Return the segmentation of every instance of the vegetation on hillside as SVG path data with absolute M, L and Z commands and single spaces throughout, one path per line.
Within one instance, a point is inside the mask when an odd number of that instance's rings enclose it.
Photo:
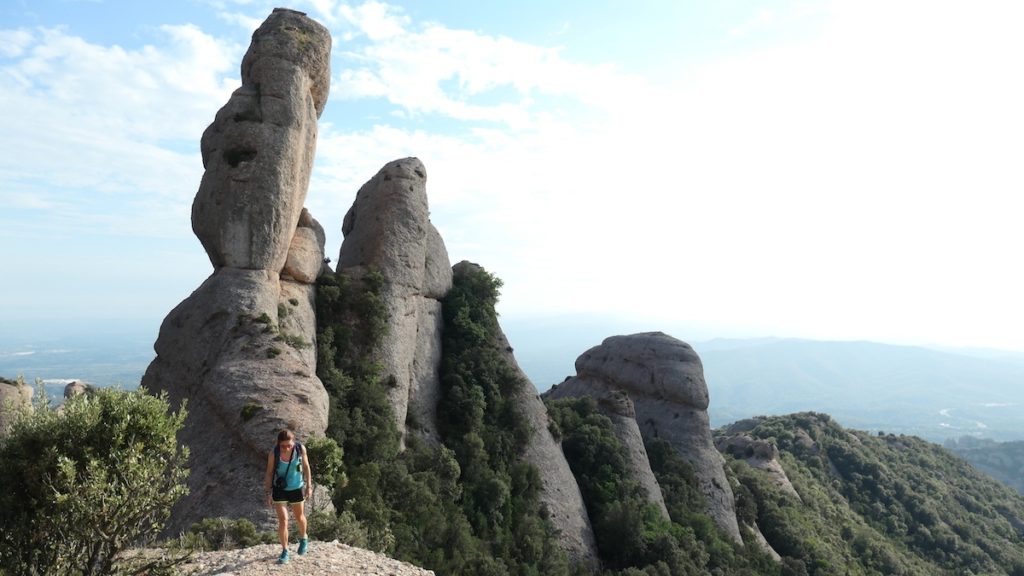
M 1024 576 L 1024 501 L 1008 488 L 990 479 L 938 446 L 915 437 L 880 434 L 875 436 L 841 427 L 825 414 L 806 413 L 762 419 L 749 435 L 774 443 L 780 451 L 780 460 L 801 499 L 797 499 L 777 487 L 764 473 L 739 460 L 729 460 L 729 467 L 738 482 L 738 507 L 754 519 L 768 541 L 795 574 L 822 575 L 864 574 L 877 575 L 1005 574 Z
M 388 382 L 375 356 L 386 326 L 386 312 L 379 295 L 385 279 L 373 272 L 356 281 L 343 273 L 322 277 L 318 284 L 318 372 L 331 397 L 329 434 L 344 450 L 344 481 L 336 481 L 335 504 L 340 514 L 334 519 L 317 519 L 329 534 L 335 524 L 344 525 L 333 534 L 362 541 L 369 546 L 446 575 L 569 575 L 571 571 L 538 502 L 540 479 L 536 470 L 522 462 L 520 456 L 528 429 L 509 396 L 523 383 L 502 359 L 493 341 L 497 325 L 494 307 L 501 281 L 483 271 L 458 279 L 444 303 L 445 326 L 442 365 L 442 397 L 438 410 L 442 445 L 430 446 L 411 435 L 404 451 L 398 452 L 398 433 L 387 397 Z
M 119 555 L 123 550 L 152 540 L 160 533 L 175 501 L 187 492 L 185 484 L 187 451 L 179 447 L 175 438 L 184 421 L 184 410 L 171 414 L 165 396 L 154 397 L 141 390 L 126 392 L 113 389 L 100 389 L 67 400 L 59 410 L 50 409 L 43 401 L 20 417 L 0 445 L 4 489 L 0 493 L 0 572 L 9 576 L 42 574 L 76 576 L 118 574 L 160 574 L 174 564 L 173 558 L 133 558 Z
M 800 500 L 778 488 L 763 472 L 730 458 L 727 468 L 747 546 L 735 546 L 705 513 L 706 505 L 690 466 L 667 443 L 656 441 L 646 446 L 671 518 L 665 521 L 631 475 L 625 450 L 612 433 L 612 424 L 589 400 L 549 402 L 549 411 L 588 508 L 606 573 L 626 576 L 725 575 L 845 575 L 1024 574 L 1024 504 L 1006 488 L 984 478 L 942 449 L 916 438 L 845 431 L 826 416 L 807 414 L 764 419 L 749 434 L 775 443 Z M 387 395 L 389 381 L 374 358 L 387 322 L 380 291 L 386 280 L 373 272 L 356 281 L 341 274 L 321 278 L 318 299 L 319 374 L 331 396 L 330 434 L 346 455 L 335 476 L 337 517 L 315 519 L 314 531 L 372 547 L 446 575 L 560 575 L 572 572 L 538 500 L 539 473 L 520 458 L 531 430 L 513 399 L 525 384 L 496 347 L 498 279 L 481 270 L 459 276 L 444 303 L 442 395 L 438 409 L 440 445 L 427 445 L 412 434 L 402 452 Z M 753 545 L 755 524 L 783 559 L 777 563 Z
M 949 440 L 945 442 L 944 446 L 968 462 L 974 467 L 1013 488 L 1020 494 L 1024 495 L 1024 441 L 1006 442 L 997 442 L 993 440 L 968 437 L 963 437 L 957 440 Z
M 662 489 L 671 520 L 666 520 L 651 501 L 633 474 L 626 449 L 614 434 L 611 420 L 599 412 L 596 402 L 591 398 L 548 400 L 548 410 L 562 437 L 562 447 L 582 493 L 592 524 L 606 574 L 668 576 L 715 574 L 756 575 L 768 576 L 779 573 L 779 568 L 770 557 L 754 548 L 736 546 L 719 530 L 705 513 L 706 502 L 697 485 L 692 467 L 665 441 L 656 441 L 648 447 L 652 467 Z

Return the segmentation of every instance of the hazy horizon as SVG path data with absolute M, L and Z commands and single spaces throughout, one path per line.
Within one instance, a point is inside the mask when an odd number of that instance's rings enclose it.
M 708 411 L 713 428 L 757 415 L 778 415 L 808 411 L 828 413 L 845 427 L 920 436 L 936 442 L 967 436 L 1001 440 L 1024 440 L 1017 415 L 1024 400 L 1019 384 L 1024 378 L 1024 354 L 992 350 L 943 350 L 860 341 L 840 342 L 768 337 L 764 338 L 689 340 L 703 360 L 711 403 Z M 148 329 L 109 326 L 62 336 L 50 333 L 37 337 L 0 331 L 0 376 L 11 378 L 22 374 L 30 382 L 41 377 L 51 398 L 59 399 L 68 380 L 76 379 L 103 386 L 113 385 L 133 390 L 154 355 Z M 628 325 L 601 324 L 590 318 L 591 323 L 531 324 L 505 323 L 518 362 L 540 393 L 574 373 L 575 358 L 611 334 L 634 332 Z

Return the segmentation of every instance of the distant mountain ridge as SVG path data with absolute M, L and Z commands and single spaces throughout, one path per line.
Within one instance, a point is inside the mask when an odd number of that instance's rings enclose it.
M 703 361 L 711 400 L 709 413 L 713 427 L 758 415 L 778 415 L 810 410 L 828 413 L 844 425 L 868 430 L 912 434 L 938 442 L 967 435 L 1005 441 L 1024 440 L 1024 421 L 1019 414 L 1024 402 L 1024 353 L 985 349 L 936 349 L 861 341 L 818 341 L 769 337 L 750 339 L 721 338 L 698 340 L 706 331 L 684 327 L 660 327 L 668 333 L 691 342 Z M 509 337 L 523 368 L 542 392 L 573 374 L 574 352 L 597 344 L 607 334 L 637 330 L 638 324 L 591 317 L 588 322 L 560 326 L 554 320 L 507 321 Z
M 761 339 L 750 341 L 722 340 L 696 344 L 705 365 L 712 397 L 712 423 L 722 424 L 758 414 L 783 414 L 803 410 L 827 412 L 845 425 L 864 429 L 913 434 L 934 440 L 970 435 L 1007 440 L 1024 438 L 1020 409 L 1024 402 L 1024 365 L 1013 358 L 984 358 L 917 347 L 861 342 L 827 342 L 779 339 Z
M 771 547 L 784 557 L 784 574 L 882 574 L 931 575 L 944 574 L 1024 574 L 1024 500 L 1011 490 L 980 473 L 938 446 L 912 436 L 868 433 L 841 426 L 828 416 L 811 412 L 755 419 L 715 432 L 722 446 L 737 446 L 736 438 L 745 439 L 749 445 L 768 445 L 791 486 L 782 486 L 774 476 L 757 466 L 758 453 L 727 450 L 728 466 L 739 484 L 737 503 L 741 516 L 756 519 Z

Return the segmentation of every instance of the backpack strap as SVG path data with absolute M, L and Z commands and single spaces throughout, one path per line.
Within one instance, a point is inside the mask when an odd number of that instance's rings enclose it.
M 302 452 L 302 444 L 296 440 L 293 447 L 291 456 L 288 465 L 286 467 L 284 475 L 277 474 L 277 464 L 280 460 L 280 445 L 275 445 L 274 449 L 275 463 L 275 476 L 278 477 L 287 479 L 288 475 L 293 464 L 297 467 L 298 458 L 301 458 Z
M 289 464 L 294 463 L 296 470 L 298 466 L 298 462 L 301 458 L 302 454 L 302 444 L 296 440 L 293 447 L 292 456 Z

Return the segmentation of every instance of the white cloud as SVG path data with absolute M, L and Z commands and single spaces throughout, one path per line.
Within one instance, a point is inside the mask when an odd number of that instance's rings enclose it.
M 1022 10 L 1011 3 L 988 3 L 968 11 L 953 3 L 838 2 L 812 15 L 821 28 L 803 39 L 707 62 L 695 75 L 674 79 L 669 73 L 655 84 L 606 67 L 585 66 L 565 60 L 559 51 L 468 31 L 402 21 L 406 34 L 378 36 L 367 45 L 348 46 L 334 94 L 354 98 L 385 97 L 406 115 L 436 114 L 465 122 L 447 137 L 385 127 L 350 135 L 339 128 L 322 145 L 317 171 L 344 174 L 353 159 L 375 149 L 375 161 L 344 180 L 350 195 L 387 159 L 414 152 L 427 162 L 432 206 L 454 258 L 475 258 L 507 279 L 503 308 L 518 313 L 548 311 L 602 311 L 819 337 L 860 337 L 960 343 L 983 338 L 986 344 L 1024 348 L 1011 328 L 1024 322 L 1013 295 L 1024 290 L 1024 276 L 1011 263 L 1024 235 L 1015 220 L 1024 177 L 1014 166 L 1023 153 L 1022 76 L 1011 73 L 1024 46 L 1012 27 Z M 770 36 L 772 26 L 792 26 L 793 15 L 772 13 L 750 22 Z M 501 87 L 505 98 L 477 98 Z M 501 106 L 522 115 L 513 122 Z M 561 97 L 561 107 L 543 99 Z
M 336 7 L 337 12 L 349 23 L 372 41 L 379 41 L 392 39 L 406 34 L 406 27 L 411 20 L 402 13 L 401 9 L 384 3 L 371 0 L 355 6 L 343 3 Z M 321 8 L 322 13 L 333 15 L 335 9 L 330 0 L 314 0 L 313 4 L 328 4 L 326 11 Z
M 17 29 L 13 30 L 0 30 L 0 56 L 10 58 L 14 58 L 20 56 L 32 41 L 33 37 L 30 31 L 23 29 Z
M 222 9 L 217 11 L 217 17 L 221 20 L 237 27 L 242 30 L 250 33 L 258 28 L 263 23 L 263 18 L 252 16 L 248 14 L 230 10 L 224 10 Z
M 0 156 L 0 174 L 6 189 L 24 209 L 34 206 L 23 199 L 34 196 L 38 215 L 54 226 L 128 234 L 182 234 L 188 231 L 187 206 L 196 188 L 202 170 L 197 151 L 197 137 L 238 81 L 232 78 L 239 48 L 215 39 L 191 25 L 161 27 L 163 46 L 148 45 L 135 49 L 93 44 L 62 29 L 36 29 L 18 57 L 0 65 L 0 82 L 8 88 L 0 93 L 0 122 L 5 128 L 6 151 Z M 184 216 L 183 221 L 171 223 L 159 217 L 145 223 L 152 214 Z
M 537 46 L 505 38 L 431 24 L 417 28 L 386 5 L 370 2 L 356 8 L 342 6 L 347 19 L 364 33 L 369 42 L 364 44 L 361 35 L 336 47 L 344 61 L 335 80 L 335 91 L 344 98 L 383 97 L 407 111 L 419 114 L 438 114 L 455 120 L 496 122 L 517 129 L 527 127 L 551 112 L 552 100 L 538 101 L 542 97 L 563 97 L 588 106 L 609 107 L 622 105 L 622 87 L 646 84 L 643 79 L 625 74 L 610 66 L 586 66 L 564 59 L 559 48 Z M 570 106 L 555 112 L 566 114 L 578 112 Z
M 572 312 L 607 313 L 674 323 L 725 325 L 781 335 L 969 343 L 1024 349 L 1018 333 L 1024 312 L 1016 303 L 1024 289 L 1024 275 L 1014 263 L 1024 238 L 1018 219 L 1024 175 L 1016 168 L 1024 154 L 1024 77 L 1015 73 L 1024 42 L 1016 30 L 1024 4 L 989 1 L 979 3 L 835 1 L 813 17 L 818 30 L 757 50 L 716 56 L 685 77 L 668 68 L 658 78 L 641 78 L 620 68 L 575 62 L 558 48 L 413 20 L 400 9 L 378 2 L 355 4 L 310 0 L 311 13 L 328 23 L 335 37 L 335 81 L 324 117 L 308 204 L 329 234 L 328 255 L 336 259 L 342 218 L 359 187 L 388 160 L 414 154 L 426 162 L 432 213 L 454 259 L 475 259 L 506 280 L 502 310 L 507 313 Z M 16 146 L 0 155 L 5 204 L 28 210 L 54 205 L 63 223 L 87 222 L 146 236 L 156 230 L 188 237 L 188 207 L 199 181 L 198 136 L 238 82 L 236 68 L 245 46 L 215 40 L 194 26 L 162 28 L 167 43 L 132 50 L 92 44 L 63 30 L 8 31 L 13 61 L 0 61 L 0 123 Z M 749 21 L 748 33 L 770 38 L 774 27 L 792 25 L 792 15 L 778 11 Z M 123 210 L 104 216 L 82 193 L 122 197 Z M 348 105 L 387 104 L 371 126 L 364 115 L 351 125 Z

